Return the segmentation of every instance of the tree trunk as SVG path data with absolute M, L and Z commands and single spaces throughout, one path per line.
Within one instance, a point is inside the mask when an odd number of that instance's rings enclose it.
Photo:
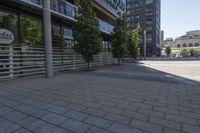
M 90 62 L 87 62 L 87 68 L 89 72 L 90 69 Z

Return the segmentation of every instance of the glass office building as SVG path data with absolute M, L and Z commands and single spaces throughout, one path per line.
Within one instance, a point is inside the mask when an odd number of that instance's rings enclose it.
M 127 27 L 129 32 L 135 28 L 139 25 L 140 25 L 141 29 L 141 41 L 142 39 L 140 46 L 142 55 L 144 52 L 144 31 L 146 31 L 146 55 L 150 57 L 151 56 L 160 56 L 160 51 L 161 47 L 160 42 L 160 12 L 161 5 L 160 0 L 127 0 L 127 15 L 128 23 Z
M 10 45 L 0 44 L 0 78 L 2 73 L 5 73 L 4 77 L 8 72 L 12 73 L 11 76 L 16 75 L 24 75 L 29 69 L 31 73 L 38 73 L 41 69 L 42 73 L 45 69 L 45 32 L 44 27 L 47 26 L 44 22 L 44 3 L 47 1 L 37 0 L 5 0 L 0 2 L 0 29 L 4 29 L 8 30 L 13 33 L 14 37 L 14 41 Z M 83 64 L 82 58 L 77 57 L 78 61 L 74 61 L 75 57 L 73 51 L 72 53 L 72 48 L 74 44 L 72 26 L 77 22 L 76 18 L 76 14 L 78 9 L 79 0 L 49 0 L 51 23 L 51 37 L 52 47 L 53 59 L 53 70 L 59 70 L 70 67 L 76 63 Z M 99 27 L 101 31 L 103 39 L 103 44 L 104 51 L 108 50 L 111 46 L 110 39 L 111 41 L 111 33 L 113 30 L 115 23 L 117 17 L 125 11 L 125 4 L 120 0 L 92 0 L 93 9 L 96 13 L 99 20 Z M 9 53 L 11 45 L 13 46 L 12 53 Z M 12 58 L 9 56 L 13 54 Z M 99 60 L 103 58 L 98 57 Z M 12 60 L 10 63 L 10 58 Z

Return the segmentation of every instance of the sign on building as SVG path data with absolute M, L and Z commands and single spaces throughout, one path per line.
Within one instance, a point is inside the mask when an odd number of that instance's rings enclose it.
M 0 44 L 10 44 L 14 41 L 14 37 L 13 33 L 6 29 L 0 29 Z

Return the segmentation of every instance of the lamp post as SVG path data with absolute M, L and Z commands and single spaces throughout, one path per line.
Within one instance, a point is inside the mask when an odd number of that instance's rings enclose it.
M 143 35 L 144 33 L 144 60 L 146 60 L 146 31 L 145 29 Z

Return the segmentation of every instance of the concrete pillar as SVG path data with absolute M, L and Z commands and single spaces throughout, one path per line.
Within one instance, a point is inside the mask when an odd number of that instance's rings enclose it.
M 43 0 L 43 20 L 44 36 L 44 43 L 45 47 L 46 65 L 46 77 L 49 78 L 53 76 L 53 68 L 52 51 L 52 37 L 51 20 L 50 4 L 50 0 Z

